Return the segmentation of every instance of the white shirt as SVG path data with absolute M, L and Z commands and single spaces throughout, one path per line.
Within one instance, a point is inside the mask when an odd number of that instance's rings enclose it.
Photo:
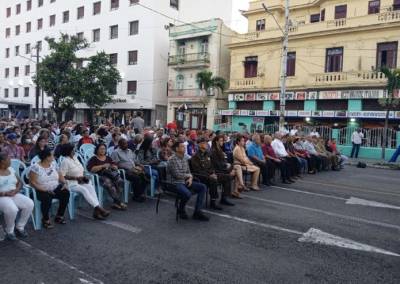
M 54 191 L 59 184 L 59 175 L 56 167 L 54 163 L 53 162 L 49 168 L 44 168 L 39 165 L 39 163 L 36 163 L 38 164 L 34 164 L 31 168 L 31 171 L 38 175 L 37 180 L 37 181 L 40 187 L 41 187 L 48 191 Z
M 277 139 L 274 139 L 271 144 L 272 147 L 276 155 L 281 158 L 282 157 L 287 157 L 288 155 L 287 151 L 286 150 L 284 145 L 281 140 Z
M 8 168 L 8 169 L 10 173 L 8 176 L 0 176 L 0 192 L 8 192 L 16 189 L 17 182 L 18 182 L 16 177 L 14 169 L 11 167 Z
M 60 167 L 60 171 L 63 176 L 77 177 L 81 177 L 84 176 L 84 169 L 82 165 L 76 157 L 75 156 L 72 160 L 70 157 L 65 157 L 62 161 Z M 67 180 L 67 184 L 70 185 L 75 185 L 79 183 L 75 180 Z
M 358 133 L 357 131 L 354 131 L 352 135 L 352 143 L 357 144 L 362 144 L 362 139 L 364 138 L 364 134 L 362 132 Z
M 296 129 L 292 129 L 290 132 L 290 136 L 295 136 L 297 134 L 298 130 Z
M 316 131 L 312 131 L 310 134 L 310 136 L 315 136 L 319 138 L 320 136 L 320 134 Z

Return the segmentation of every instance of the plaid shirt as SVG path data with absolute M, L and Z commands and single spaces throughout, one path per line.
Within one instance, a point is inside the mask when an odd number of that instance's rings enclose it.
M 167 169 L 167 176 L 169 180 L 173 183 L 177 184 L 184 183 L 186 179 L 192 177 L 189 166 L 188 161 L 184 158 L 185 157 L 181 158 L 176 155 L 174 155 L 169 159 Z
M 23 148 L 21 146 L 15 145 L 15 147 L 10 146 L 12 145 L 7 145 L 1 150 L 6 153 L 10 159 L 18 159 L 23 161 L 25 157 L 25 152 Z

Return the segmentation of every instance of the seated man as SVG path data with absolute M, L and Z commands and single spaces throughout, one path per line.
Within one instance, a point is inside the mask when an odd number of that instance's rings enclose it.
M 297 175 L 299 171 L 299 167 L 297 158 L 295 157 L 291 157 L 288 152 L 287 152 L 283 142 L 282 141 L 282 133 L 280 132 L 275 132 L 275 137 L 271 144 L 276 156 L 280 159 L 284 160 L 288 164 L 289 168 L 289 177 L 286 181 L 293 183 L 294 181 L 292 178 Z
M 276 155 L 274 150 L 271 145 L 272 141 L 272 137 L 268 135 L 264 136 L 264 143 L 262 147 L 263 153 L 267 161 L 271 163 L 272 162 L 274 166 L 274 171 L 277 166 L 280 170 L 282 183 L 286 184 L 290 184 L 293 182 L 290 177 L 290 173 L 289 164 L 283 159 L 278 158 L 278 156 Z
M 273 164 L 273 163 L 267 161 L 264 156 L 261 145 L 262 145 L 260 135 L 255 133 L 252 137 L 252 141 L 247 147 L 247 152 L 248 156 L 252 162 L 256 164 L 260 169 L 262 176 L 262 181 L 263 185 L 268 186 L 269 186 L 273 185 L 272 179 L 274 178 L 275 168 Z
M 188 162 L 185 158 L 186 147 L 183 141 L 176 141 L 173 146 L 172 149 L 175 153 L 168 162 L 167 171 L 167 177 L 171 182 L 175 184 L 179 196 L 181 200 L 179 204 L 178 211 L 179 217 L 182 219 L 189 219 L 185 210 L 186 203 L 190 200 L 193 192 L 198 194 L 196 202 L 195 209 L 193 216 L 193 219 L 203 221 L 208 221 L 209 219 L 201 210 L 204 205 L 205 194 L 207 194 L 207 188 L 204 184 L 193 181 L 193 175 L 191 174 Z
M 313 161 L 315 161 L 315 169 L 319 171 L 321 171 L 322 165 L 322 158 L 315 148 L 315 147 L 312 140 L 313 140 L 311 136 L 307 136 L 307 138 L 303 141 L 302 145 L 303 147 L 307 152 L 310 156 Z M 311 169 L 313 170 L 309 173 L 315 173 L 314 169 Z
M 220 200 L 220 204 L 225 205 L 232 206 L 233 204 L 227 200 L 227 196 L 231 196 L 231 179 L 229 175 L 216 174 L 214 167 L 213 167 L 208 149 L 208 140 L 202 137 L 198 141 L 198 150 L 196 154 L 192 157 L 190 161 L 193 175 L 197 178 L 209 188 L 210 195 L 211 199 L 210 204 L 210 208 L 216 210 L 222 210 L 222 208 L 217 205 L 216 201 L 218 198 L 218 185 L 222 184 L 223 188 L 223 192 Z
M 126 170 L 126 178 L 133 183 L 133 192 L 134 190 L 133 200 L 139 202 L 144 202 L 145 199 L 144 194 L 146 186 L 146 182 L 144 169 L 141 165 L 136 165 L 134 161 L 135 157 L 134 153 L 128 148 L 128 142 L 124 139 L 120 139 L 118 143 L 118 148 L 112 153 L 111 157 L 113 161 L 117 164 L 118 168 Z

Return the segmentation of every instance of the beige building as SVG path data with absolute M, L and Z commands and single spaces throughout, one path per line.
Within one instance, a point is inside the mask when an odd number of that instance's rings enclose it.
M 208 70 L 212 72 L 214 76 L 224 77 L 228 81 L 230 69 L 230 56 L 227 44 L 231 44 L 232 36 L 237 34 L 224 25 L 223 21 L 219 19 L 212 19 L 210 20 L 177 26 L 170 28 L 170 53 L 168 62 L 169 68 L 168 95 L 168 122 L 175 120 L 180 128 L 185 128 L 198 129 L 202 127 L 213 128 L 215 116 L 215 110 L 220 109 L 227 108 L 227 96 L 216 90 L 210 90 L 208 94 L 199 88 L 196 78 L 197 74 L 204 70 Z
M 366 124 L 381 124 L 382 108 L 377 100 L 385 95 L 384 87 L 387 79 L 379 71 L 381 67 L 395 68 L 399 66 L 398 45 L 400 38 L 400 0 L 368 0 L 290 0 L 290 11 L 289 48 L 287 70 L 287 121 L 292 124 L 309 121 L 321 124 L 331 124 L 335 121 L 345 125 L 351 120 Z M 278 119 L 276 110 L 279 110 L 279 88 L 281 68 L 282 34 L 273 17 L 262 8 L 263 2 L 275 17 L 280 26 L 284 27 L 284 11 L 285 0 L 270 0 L 268 1 L 251 1 L 249 10 L 242 13 L 249 19 L 248 33 L 232 39 L 231 50 L 231 72 L 229 94 L 229 110 L 223 111 L 225 121 L 231 123 L 234 129 L 238 129 L 240 124 L 255 125 L 275 123 Z

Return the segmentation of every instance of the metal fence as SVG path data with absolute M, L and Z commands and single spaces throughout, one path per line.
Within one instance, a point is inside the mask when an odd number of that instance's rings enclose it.
M 384 128 L 374 128 L 372 129 L 362 129 L 362 133 L 364 134 L 364 138 L 362 144 L 363 147 L 370 147 L 381 148 L 383 145 Z M 347 127 L 339 130 L 338 144 L 343 145 L 351 145 L 352 143 L 351 139 L 353 132 L 358 129 L 355 127 Z M 387 139 L 386 148 L 391 149 L 395 149 L 397 142 L 397 132 L 393 129 L 387 129 Z

